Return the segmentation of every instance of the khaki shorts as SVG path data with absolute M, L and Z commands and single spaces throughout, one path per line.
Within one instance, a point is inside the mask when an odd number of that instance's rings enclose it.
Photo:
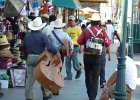
M 110 98 L 113 98 L 111 99 L 115 98 L 115 93 L 114 93 L 116 85 L 114 85 L 110 87 L 109 86 L 108 91 Z M 131 93 L 133 90 L 128 86 L 130 85 L 126 85 L 126 88 L 127 100 L 131 100 Z

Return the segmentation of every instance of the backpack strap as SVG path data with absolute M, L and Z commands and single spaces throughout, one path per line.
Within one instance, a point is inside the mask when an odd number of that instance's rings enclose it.
M 62 44 L 60 45 L 64 45 L 60 39 L 58 37 L 54 31 L 54 29 L 52 32 L 53 34 L 59 42 L 60 43 Z
M 87 27 L 87 28 L 92 35 L 92 36 L 96 37 L 101 33 L 102 29 L 98 30 L 96 36 L 91 29 L 89 28 L 91 27 Z

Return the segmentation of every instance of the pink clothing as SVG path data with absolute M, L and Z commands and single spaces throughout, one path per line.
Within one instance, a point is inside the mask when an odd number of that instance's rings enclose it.
M 92 35 L 86 27 L 82 32 L 77 41 L 79 45 L 85 45 L 87 41 L 91 36 L 92 38 Z M 105 31 L 103 29 L 102 32 L 96 37 L 101 38 L 104 40 L 105 47 L 109 47 L 110 45 L 110 41 Z M 95 26 L 91 26 L 90 28 L 95 35 L 96 36 L 98 30 L 100 29 L 98 25 L 93 25 Z M 87 51 L 85 47 L 84 50 L 85 51 Z

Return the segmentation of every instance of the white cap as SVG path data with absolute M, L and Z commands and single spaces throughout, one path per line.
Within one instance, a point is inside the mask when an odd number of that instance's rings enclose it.
M 69 15 L 69 20 L 75 20 L 75 16 L 71 15 L 70 17 Z

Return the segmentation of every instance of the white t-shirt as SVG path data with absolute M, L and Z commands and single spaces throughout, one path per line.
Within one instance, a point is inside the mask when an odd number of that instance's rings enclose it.
M 136 88 L 137 76 L 137 68 L 134 62 L 130 57 L 126 56 L 126 73 L 125 71 L 126 84 L 129 85 L 130 88 L 134 90 Z
M 110 40 L 112 40 L 113 35 L 112 37 L 113 34 L 112 34 L 114 31 L 113 25 L 111 24 L 106 24 L 107 29 L 106 32 Z

